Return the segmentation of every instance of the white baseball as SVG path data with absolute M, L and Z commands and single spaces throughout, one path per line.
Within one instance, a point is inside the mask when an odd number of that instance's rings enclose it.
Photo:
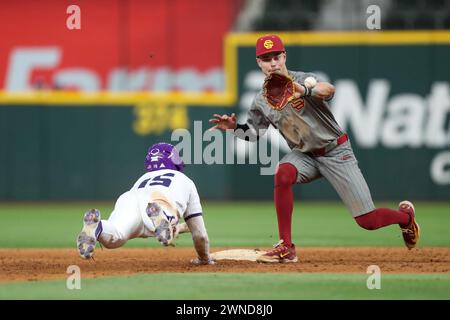
M 311 77 L 307 77 L 304 82 L 305 86 L 307 86 L 309 88 L 314 88 L 316 86 L 317 82 L 315 78 Z

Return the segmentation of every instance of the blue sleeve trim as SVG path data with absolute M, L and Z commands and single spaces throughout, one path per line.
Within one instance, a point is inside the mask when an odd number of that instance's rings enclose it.
M 189 216 L 184 218 L 185 222 L 186 221 L 190 219 L 198 216 L 202 216 L 202 215 L 201 211 L 200 213 L 197 213 L 189 215 Z

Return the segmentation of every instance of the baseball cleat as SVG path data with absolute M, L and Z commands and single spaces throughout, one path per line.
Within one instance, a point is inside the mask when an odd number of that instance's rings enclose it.
M 98 237 L 102 230 L 101 220 L 100 213 L 97 209 L 91 209 L 85 213 L 83 220 L 83 227 L 77 239 L 77 246 L 79 253 L 80 257 L 84 259 L 89 259 L 93 258 L 93 256 Z
M 295 245 L 293 243 L 290 248 L 284 244 L 284 240 L 280 240 L 277 244 L 274 245 L 273 249 L 260 256 L 256 259 L 257 262 L 270 263 L 288 263 L 297 262 L 298 260 L 295 249 Z
M 165 246 L 170 246 L 168 245 L 174 246 L 174 228 L 169 221 L 169 218 L 161 207 L 157 203 L 149 203 L 146 209 L 146 212 L 148 216 L 152 221 L 155 227 L 155 235 L 157 239 L 161 244 Z
M 399 203 L 399 211 L 407 213 L 410 217 L 410 223 L 406 226 L 401 227 L 402 235 L 406 246 L 410 250 L 416 246 L 418 241 L 420 237 L 420 228 L 418 224 L 415 219 L 415 209 L 412 203 L 408 201 L 403 201 Z

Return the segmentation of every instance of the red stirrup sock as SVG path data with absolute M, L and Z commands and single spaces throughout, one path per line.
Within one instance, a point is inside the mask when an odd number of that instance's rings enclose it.
M 356 222 L 363 228 L 369 230 L 375 230 L 379 228 L 394 224 L 404 225 L 408 225 L 410 221 L 410 217 L 407 213 L 387 208 L 379 208 L 372 211 L 361 216 L 355 218 Z
M 291 229 L 293 205 L 293 194 L 292 185 L 296 182 L 297 176 L 297 169 L 291 163 L 284 163 L 279 166 L 275 176 L 274 197 L 278 223 L 279 235 L 280 239 L 283 239 L 286 246 L 290 247 L 292 243 L 291 240 Z

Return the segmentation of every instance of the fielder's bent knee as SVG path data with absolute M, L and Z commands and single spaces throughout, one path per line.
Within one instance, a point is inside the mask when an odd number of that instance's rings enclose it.
M 295 166 L 290 163 L 283 163 L 281 164 L 280 164 L 277 171 L 276 170 L 275 179 L 275 186 L 287 186 L 291 185 L 295 183 L 297 179 L 297 170 Z

